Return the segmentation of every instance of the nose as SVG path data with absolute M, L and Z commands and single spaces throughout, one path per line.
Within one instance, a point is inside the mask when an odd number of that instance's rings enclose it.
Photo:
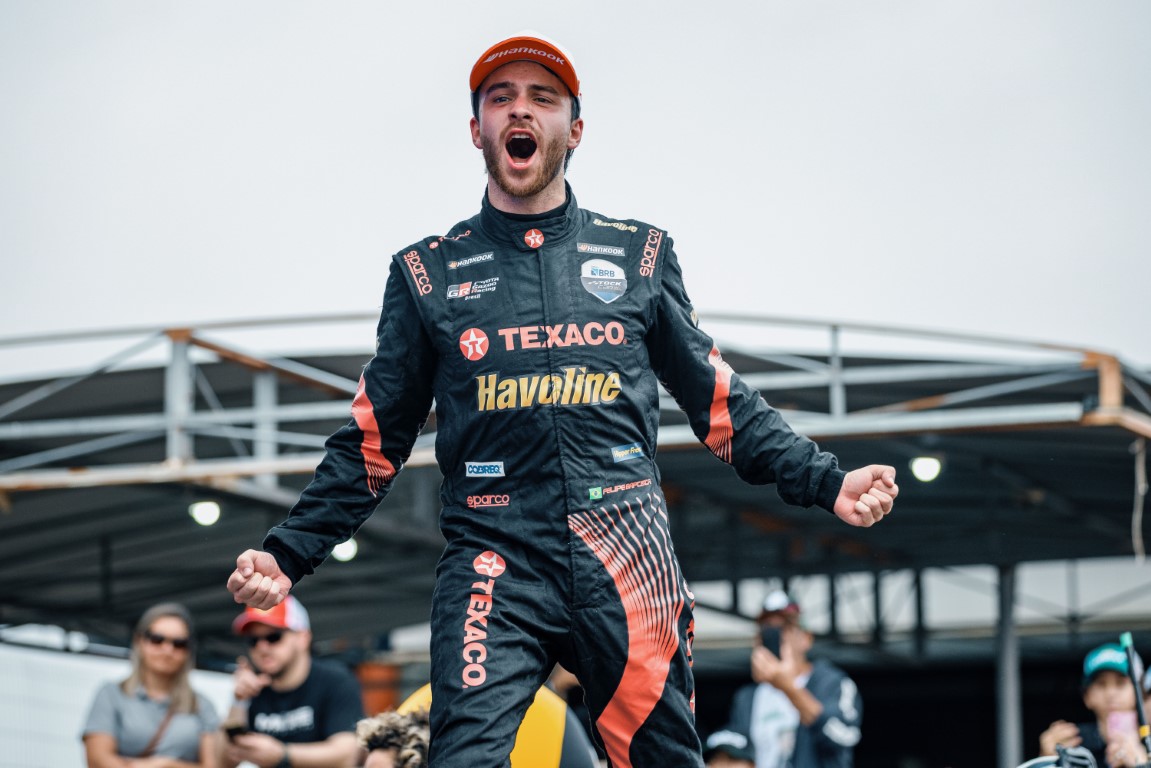
M 525 94 L 517 97 L 513 103 L 510 112 L 510 117 L 514 120 L 530 120 L 533 114 L 532 107 L 532 103 L 529 97 Z

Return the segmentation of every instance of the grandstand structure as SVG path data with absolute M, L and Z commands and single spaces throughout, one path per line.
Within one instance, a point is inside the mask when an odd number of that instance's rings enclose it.
M 1146 439 L 1151 438 L 1151 374 L 1107 353 L 1073 346 L 902 328 L 714 313 L 700 317 L 733 368 L 783 413 L 791 425 L 839 456 L 844 467 L 886 462 L 898 466 L 901 495 L 894 515 L 872 530 L 853 529 L 821 511 L 787 507 L 770 488 L 749 486 L 702 448 L 669 396 L 661 400 L 660 464 L 678 556 L 705 610 L 750 620 L 764 582 L 807 591 L 811 625 L 826 645 L 855 666 L 929 662 L 943 655 L 969 654 L 997 660 L 1001 743 L 1016 747 L 1019 655 L 1052 651 L 1077 660 L 1084 645 L 1127 629 L 1135 632 L 1137 646 L 1151 641 L 1151 611 L 1143 600 L 1148 584 L 1127 580 L 1097 600 L 1073 582 L 1031 622 L 1019 622 L 1021 566 L 1141 558 Z M 234 657 L 229 624 L 238 610 L 222 587 L 239 551 L 258 546 L 265 531 L 285 515 L 323 454 L 323 439 L 348 419 L 360 369 L 370 356 L 374 316 L 350 315 L 0 338 L 0 351 L 92 345 L 102 351 L 59 376 L 6 377 L 0 384 L 0 625 L 53 624 L 101 638 L 124 638 L 144 607 L 161 600 L 180 599 L 197 615 L 204 651 Z M 392 493 L 357 534 L 358 555 L 348 562 L 329 562 L 299 586 L 322 649 L 375 653 L 388 647 L 389 632 L 427 620 L 436 560 L 443 543 L 436 522 L 439 506 L 434 411 Z M 974 567 L 989 573 L 994 619 L 965 626 L 934 621 L 930 576 Z M 701 626 L 696 656 L 700 675 L 746 656 L 747 638 L 710 637 Z M 348 327 L 368 342 L 346 352 L 283 353 L 306 330 L 334 339 Z M 920 483 L 906 467 L 918 455 L 942 461 L 939 478 Z M 215 500 L 222 512 L 215 525 L 200 526 L 188 514 L 190 503 Z

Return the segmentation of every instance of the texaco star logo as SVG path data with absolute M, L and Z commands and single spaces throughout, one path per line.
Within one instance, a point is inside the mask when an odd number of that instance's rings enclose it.
M 539 229 L 532 229 L 524 234 L 525 243 L 532 248 L 540 248 L 544 242 L 544 235 Z
M 475 328 L 472 328 L 462 334 L 459 340 L 459 346 L 461 351 L 467 360 L 471 361 L 475 361 L 483 358 L 488 350 L 488 338 L 483 331 Z
M 474 570 L 481 575 L 485 575 L 491 578 L 496 578 L 506 570 L 505 560 L 497 554 L 491 551 L 487 551 L 476 557 L 473 563 Z

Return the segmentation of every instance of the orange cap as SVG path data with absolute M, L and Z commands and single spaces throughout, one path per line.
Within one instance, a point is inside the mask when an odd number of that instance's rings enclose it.
M 479 57 L 471 71 L 469 83 L 471 92 L 475 92 L 490 73 L 502 65 L 515 61 L 530 61 L 541 65 L 553 72 L 567 87 L 574 97 L 580 98 L 580 83 L 569 56 L 559 45 L 530 33 L 522 33 L 494 44 Z
M 285 599 L 275 606 L 266 610 L 257 609 L 250 606 L 239 616 L 233 621 L 233 631 L 237 634 L 242 634 L 250 624 L 262 624 L 276 628 L 294 631 L 305 631 L 310 629 L 309 614 L 294 596 L 289 595 Z

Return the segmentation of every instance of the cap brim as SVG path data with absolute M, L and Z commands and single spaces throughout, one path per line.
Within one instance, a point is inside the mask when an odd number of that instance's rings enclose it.
M 261 624 L 276 629 L 287 629 L 287 627 L 277 623 L 265 620 L 259 617 L 255 617 L 245 613 L 235 619 L 233 623 L 233 632 L 236 634 L 241 634 L 249 627 L 254 624 Z

